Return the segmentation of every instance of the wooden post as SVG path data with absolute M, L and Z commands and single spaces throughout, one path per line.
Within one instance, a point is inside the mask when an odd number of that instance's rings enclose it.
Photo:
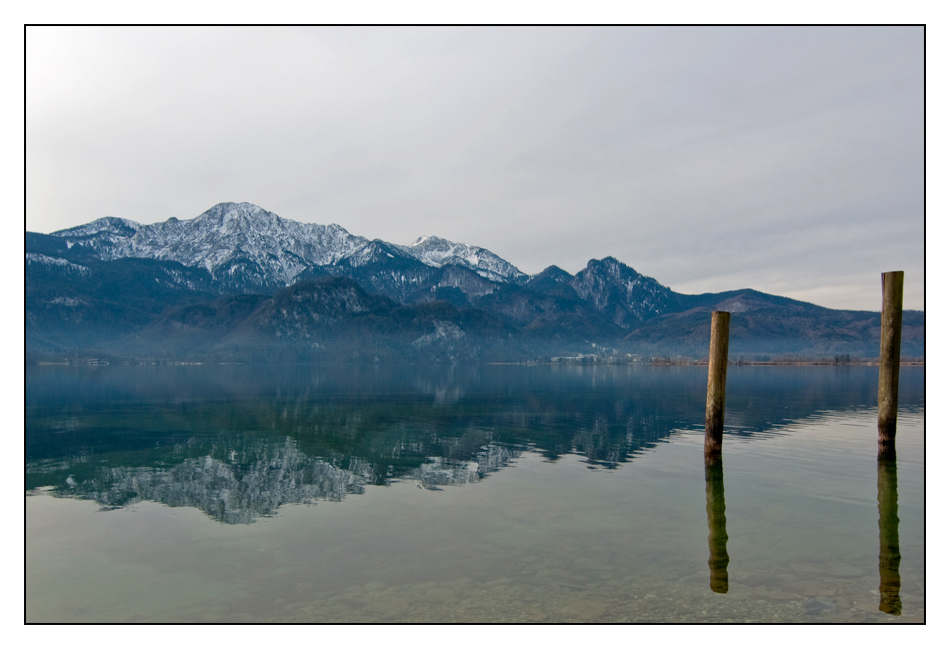
M 704 448 L 707 464 L 721 456 L 726 378 L 728 357 L 730 312 L 714 311 L 712 315 L 708 372 L 708 378 L 705 421 L 705 443 Z
M 881 321 L 881 339 L 878 399 L 879 407 L 878 419 L 879 443 L 879 455 L 890 456 L 895 454 L 895 446 L 900 346 L 902 319 L 902 303 L 903 271 L 882 272 L 882 283 L 883 301 Z

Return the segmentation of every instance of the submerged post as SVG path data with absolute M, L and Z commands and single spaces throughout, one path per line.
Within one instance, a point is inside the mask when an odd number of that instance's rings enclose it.
M 879 448 L 879 455 L 892 457 L 895 453 L 895 446 L 901 329 L 902 323 L 902 305 L 903 271 L 882 272 L 882 284 L 883 300 L 881 320 L 881 338 L 878 398 L 879 408 L 878 416 Z
M 723 430 L 725 390 L 728 356 L 730 312 L 715 311 L 712 313 L 705 420 L 705 443 L 704 448 L 707 464 L 721 457 L 722 437 Z

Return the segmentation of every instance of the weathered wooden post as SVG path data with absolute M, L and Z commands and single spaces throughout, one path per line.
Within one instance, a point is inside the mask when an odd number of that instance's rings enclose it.
M 708 380 L 705 419 L 705 443 L 704 448 L 707 465 L 721 457 L 725 392 L 728 357 L 730 312 L 714 311 L 712 315 L 708 372 Z
M 881 320 L 881 338 L 878 398 L 879 408 L 878 418 L 879 446 L 879 455 L 892 457 L 896 453 L 895 446 L 899 367 L 900 361 L 900 345 L 902 321 L 902 303 L 903 271 L 882 272 L 882 284 L 883 300 Z
M 880 547 L 879 554 L 880 597 L 879 610 L 895 616 L 900 615 L 902 606 L 900 596 L 901 583 L 899 570 L 901 558 L 899 546 L 899 530 L 896 459 L 892 457 L 879 457 L 878 466 L 879 543 Z

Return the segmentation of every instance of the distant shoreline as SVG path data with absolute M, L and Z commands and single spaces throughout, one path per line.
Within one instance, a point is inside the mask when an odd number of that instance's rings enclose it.
M 610 359 L 598 360 L 582 359 L 584 360 L 537 361 L 491 362 L 487 365 L 569 365 L 573 366 L 588 365 L 638 365 L 662 367 L 667 366 L 708 366 L 708 359 L 693 360 L 679 359 L 652 359 L 640 362 L 630 362 L 618 361 Z M 729 366 L 828 366 L 837 367 L 860 366 L 879 366 L 879 359 L 868 361 L 836 362 L 832 360 L 788 360 L 766 361 L 729 361 Z M 905 360 L 900 362 L 900 366 L 925 366 L 925 360 Z
M 827 360 L 799 360 L 777 361 L 743 361 L 729 361 L 729 366 L 832 366 L 836 367 L 857 366 L 879 366 L 879 360 L 868 361 L 838 362 Z M 647 363 L 655 366 L 678 365 L 695 365 L 708 366 L 708 360 L 704 360 L 676 362 L 678 361 L 664 362 L 658 360 Z M 925 366 L 925 360 L 906 360 L 900 362 L 900 366 Z
M 531 360 L 486 362 L 485 365 L 502 366 L 508 365 L 513 366 L 573 366 L 616 365 L 665 367 L 708 366 L 708 359 L 659 358 L 637 359 L 610 357 L 559 357 L 555 360 Z M 258 363 L 252 362 L 225 362 L 210 360 L 199 361 L 193 360 L 178 360 L 154 358 L 139 358 L 131 359 L 79 356 L 65 359 L 27 361 L 26 365 L 49 366 L 85 366 L 98 367 L 112 365 L 253 365 Z M 754 366 L 819 366 L 840 367 L 861 366 L 870 367 L 879 366 L 879 359 L 856 361 L 837 361 L 830 359 L 797 359 L 758 361 L 739 360 L 729 360 L 729 366 L 735 367 Z M 925 359 L 909 359 L 900 361 L 900 367 L 925 367 Z

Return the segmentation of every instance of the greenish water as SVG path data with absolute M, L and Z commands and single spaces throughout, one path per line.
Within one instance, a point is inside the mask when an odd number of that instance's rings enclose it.
M 722 471 L 706 471 L 702 455 L 706 368 L 496 366 L 432 368 L 327 368 L 224 366 L 32 367 L 26 375 L 26 621 L 233 621 L 412 622 L 498 621 L 659 622 L 921 622 L 924 615 L 924 368 L 902 368 L 896 466 L 878 465 L 876 454 L 876 367 L 730 367 Z

